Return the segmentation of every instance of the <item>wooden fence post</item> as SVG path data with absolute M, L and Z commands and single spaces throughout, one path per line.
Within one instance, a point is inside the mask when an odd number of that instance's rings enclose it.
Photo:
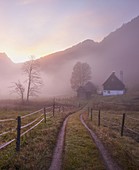
M 79 101 L 78 106 L 80 109 L 80 103 Z
M 16 150 L 17 152 L 20 151 L 20 139 L 21 125 L 21 117 L 19 115 L 17 118 L 17 132 L 16 145 Z
M 59 113 L 61 110 L 61 106 L 59 106 Z
M 54 100 L 53 107 L 53 117 L 55 113 L 55 102 Z
M 64 110 L 63 112 L 63 106 L 61 106 L 61 111 L 62 117 L 63 119 L 63 114 Z
M 98 118 L 98 126 L 100 126 L 100 111 L 99 109 Z
M 64 105 L 63 107 L 63 113 L 64 111 Z
M 91 107 L 91 122 L 92 120 L 92 115 L 93 109 Z
M 124 127 L 125 121 L 125 114 L 124 112 L 122 119 L 122 121 L 121 132 L 121 136 L 123 136 Z
M 44 106 L 44 121 L 46 124 L 46 108 Z
M 90 109 L 88 106 L 88 116 L 89 118 L 89 113 Z

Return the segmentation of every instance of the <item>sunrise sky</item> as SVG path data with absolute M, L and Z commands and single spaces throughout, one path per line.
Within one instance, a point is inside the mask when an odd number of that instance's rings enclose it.
M 51 53 L 65 49 L 87 39 L 92 39 L 95 41 L 100 41 L 111 32 L 118 28 L 125 23 L 129 22 L 130 20 L 139 15 L 139 0 L 0 0 L 0 52 L 4 52 L 15 62 L 20 62 L 24 61 L 28 59 L 30 55 L 34 55 L 38 58 Z

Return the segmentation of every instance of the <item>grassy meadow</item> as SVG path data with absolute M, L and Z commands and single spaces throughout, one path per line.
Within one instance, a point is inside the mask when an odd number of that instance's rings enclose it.
M 136 93 L 132 94 L 128 94 L 121 96 L 110 97 L 105 97 L 98 95 L 94 96 L 88 101 L 82 100 L 80 101 L 74 98 L 67 98 L 63 99 L 57 98 L 55 100 L 55 104 L 61 106 L 63 105 L 68 107 L 55 109 L 55 116 L 51 117 L 53 114 L 49 110 L 46 123 L 43 121 L 36 127 L 25 135 L 21 137 L 21 150 L 17 153 L 15 150 L 15 141 L 7 147 L 0 150 L 0 169 L 4 170 L 7 169 L 31 169 L 35 170 L 42 169 L 48 169 L 52 159 L 53 150 L 56 143 L 58 133 L 64 119 L 67 115 L 81 106 L 85 106 L 87 103 L 86 109 L 83 110 L 83 118 L 88 126 L 95 132 L 116 162 L 125 170 L 138 170 L 139 164 L 139 136 L 135 135 L 128 131 L 124 131 L 122 138 L 120 134 L 121 130 L 122 116 L 126 112 L 125 125 L 134 131 L 139 132 L 139 121 L 135 119 L 139 119 L 139 94 Z M 101 160 L 100 155 L 95 145 L 92 141 L 90 136 L 81 123 L 79 119 L 80 112 L 77 112 L 69 117 L 69 120 L 67 126 L 65 138 L 65 146 L 63 156 L 63 169 L 83 169 L 96 169 L 100 170 L 105 168 Z M 0 120 L 13 118 L 13 121 L 4 122 L 0 122 L 0 134 L 6 131 L 14 130 L 10 133 L 0 136 L 0 145 L 14 138 L 16 138 L 17 116 L 23 116 L 47 106 L 54 104 L 54 99 L 44 101 L 33 101 L 28 105 L 10 102 L 10 105 L 1 102 L 0 107 Z M 22 119 L 22 126 L 25 125 L 39 117 L 39 119 L 27 128 L 22 129 L 23 133 L 25 131 L 44 117 L 40 117 L 43 112 L 43 110 L 38 113 Z M 98 110 L 100 110 L 101 119 L 100 120 L 100 126 L 98 126 Z M 87 107 L 92 108 L 92 121 Z
M 134 94 L 135 95 L 127 94 L 125 95 L 112 97 L 114 96 L 101 97 L 103 96 L 97 96 L 90 100 L 88 107 L 93 109 L 92 110 L 92 117 L 91 114 L 91 109 L 88 114 L 88 109 L 83 115 L 83 117 L 88 126 L 94 131 L 103 143 L 106 148 L 107 148 L 111 155 L 122 168 L 122 169 L 127 170 L 138 170 L 139 166 L 139 112 L 139 100 L 138 95 Z M 136 134 L 135 134 L 129 131 L 124 127 L 124 130 L 122 138 L 121 135 L 121 129 L 123 113 L 125 113 L 126 114 L 125 119 L 125 126 L 131 129 L 136 132 L 138 133 Z M 100 126 L 98 126 L 98 115 L 100 109 Z
M 57 138 L 58 133 L 64 119 L 69 113 L 75 110 L 75 107 L 71 107 L 72 104 L 69 101 L 66 105 L 67 107 L 60 109 L 59 108 L 55 109 L 55 113 L 53 118 L 53 116 L 52 111 L 49 110 L 47 115 L 46 122 L 46 124 L 43 120 L 39 125 L 23 136 L 21 138 L 21 147 L 20 152 L 17 153 L 15 150 L 16 143 L 15 141 L 11 144 L 4 148 L 0 150 L 0 169 L 32 169 L 36 170 L 41 169 L 48 169 L 50 165 L 52 158 L 53 150 L 55 146 Z M 20 106 L 21 109 L 19 109 L 19 105 L 14 111 L 14 109 L 6 108 L 2 108 L 0 112 L 0 120 L 12 118 L 16 120 L 5 122 L 0 122 L 0 133 L 9 131 L 12 129 L 16 130 L 12 132 L 4 135 L 0 136 L 0 145 L 12 139 L 16 138 L 16 131 L 17 121 L 16 119 L 18 115 L 23 116 L 28 114 L 39 109 L 43 104 L 41 105 L 36 103 L 36 108 L 34 104 L 29 106 L 24 106 L 25 110 Z M 22 133 L 38 122 L 43 118 L 43 109 L 42 111 L 27 117 L 23 119 L 21 119 L 21 122 L 22 126 L 23 126 L 34 120 L 39 117 L 40 117 L 38 120 L 28 127 L 25 128 L 21 130 Z M 60 104 L 62 105 L 62 100 Z

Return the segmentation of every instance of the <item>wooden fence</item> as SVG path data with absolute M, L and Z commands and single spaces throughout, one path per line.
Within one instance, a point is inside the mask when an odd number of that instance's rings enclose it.
M 52 106 L 43 108 L 34 112 L 32 112 L 23 116 L 17 116 L 17 118 L 15 119 L 12 118 L 8 119 L 4 119 L 0 120 L 0 124 L 1 122 L 3 123 L 7 122 L 11 121 L 10 122 L 14 121 L 17 124 L 17 128 L 12 129 L 5 132 L 2 132 L 0 135 L 1 138 L 4 135 L 8 134 L 12 132 L 16 132 L 16 138 L 14 138 L 10 140 L 9 141 L 4 143 L 1 145 L 0 146 L 0 150 L 4 148 L 9 145 L 15 141 L 16 141 L 16 151 L 20 151 L 20 143 L 21 137 L 29 132 L 36 127 L 43 121 L 46 123 L 46 119 L 49 118 L 53 117 L 55 116 L 55 112 L 57 108 L 58 112 L 64 112 L 64 110 L 68 107 L 66 106 L 61 106 L 63 105 L 57 106 L 54 104 Z M 28 117 L 30 117 L 34 115 L 38 115 L 36 114 L 41 114 L 38 116 L 32 121 L 24 125 L 22 125 L 22 121 Z M 47 117 L 48 113 L 52 112 L 52 116 Z M 22 130 L 26 128 L 28 128 L 28 127 L 30 128 L 25 131 L 21 133 Z M 73 105 L 72 107 L 74 107 Z
M 139 104 L 137 103 L 122 103 L 118 102 L 120 103 L 116 102 L 118 103 L 114 102 L 103 101 L 101 102 L 93 102 L 93 108 L 105 110 L 112 110 L 110 109 L 119 110 L 134 111 L 139 111 Z
M 126 135 L 130 136 L 134 138 L 135 138 L 135 140 L 139 141 L 139 119 L 129 116 L 125 113 L 121 114 L 110 114 L 108 115 L 103 113 L 103 115 L 101 110 L 93 110 L 93 108 L 88 108 L 88 115 L 90 119 L 90 120 L 95 122 L 95 125 L 99 126 L 103 126 L 108 127 L 114 130 L 119 130 L 119 132 L 121 136 Z M 133 127 L 130 127 L 131 126 Z

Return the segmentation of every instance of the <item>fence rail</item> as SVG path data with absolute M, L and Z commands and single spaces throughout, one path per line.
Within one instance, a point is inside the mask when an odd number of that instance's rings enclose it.
M 131 120 L 139 122 L 139 119 L 129 116 L 124 113 L 121 115 L 117 115 L 111 114 L 110 116 L 112 117 L 109 117 L 103 114 L 103 116 L 100 110 L 97 111 L 97 115 L 96 113 L 96 109 L 95 111 L 95 115 L 93 112 L 93 111 L 92 107 L 90 110 L 88 107 L 88 114 L 90 118 L 91 121 L 95 120 L 93 121 L 98 122 L 97 125 L 99 126 L 104 125 L 102 126 L 106 126 L 110 128 L 110 127 L 116 129 L 114 128 L 118 129 L 116 128 L 120 129 L 120 135 L 123 136 L 125 131 L 126 134 L 126 131 L 131 131 L 129 132 L 135 135 L 136 135 L 136 136 L 139 141 L 139 132 L 136 132 L 138 131 L 132 129 L 125 125 L 125 123 L 128 119 L 132 119 Z M 116 126 L 115 128 L 112 126 Z
M 40 113 L 43 111 L 44 113 L 44 108 L 30 113 L 26 115 L 22 116 L 18 116 L 17 119 L 11 119 L 13 118 L 0 120 L 0 122 L 5 122 L 10 121 L 17 120 L 17 127 L 18 128 L 14 129 L 1 133 L 0 136 L 0 137 L 9 133 L 17 130 L 17 136 L 15 140 L 15 138 L 9 141 L 4 143 L 5 144 L 0 145 L 0 150 L 11 144 L 12 142 L 16 141 L 16 150 L 19 151 L 20 149 L 20 138 L 27 133 L 33 129 L 41 123 L 44 119 L 43 117 L 39 122 L 36 121 L 38 121 L 43 115 L 46 116 L 47 112 L 46 114 L 46 111 L 53 108 L 52 106 L 50 107 L 46 107 L 45 110 L 45 115 L 43 114 L 42 114 L 34 120 L 25 125 L 21 126 L 21 120 L 26 118 L 35 114 Z M 30 126 L 31 126 L 32 124 L 33 126 L 29 128 L 29 129 L 24 132 L 20 134 L 20 132 L 21 130 Z M 35 122 L 37 122 L 35 125 L 33 125 Z M 20 121 L 20 125 L 19 123 Z
M 10 118 L 8 119 L 6 119 L 0 120 L 0 122 L 4 122 L 11 121 L 15 121 L 17 119 Z
M 45 107 L 41 109 L 30 113 L 23 116 L 19 116 L 15 119 L 12 118 L 8 119 L 4 119 L 0 120 L 0 122 L 17 121 L 17 128 L 9 130 L 10 131 L 2 132 L 0 135 L 0 137 L 7 134 L 12 132 L 17 131 L 17 133 L 16 138 L 9 140 L 11 141 L 5 142 L 6 143 L 0 145 L 0 150 L 4 148 L 9 145 L 15 141 L 16 141 L 16 151 L 19 151 L 20 149 L 20 139 L 21 137 L 29 132 L 36 127 L 43 121 L 46 123 L 46 119 L 47 119 L 51 118 L 55 116 L 55 110 L 58 109 L 59 109 L 59 113 L 61 111 L 61 107 L 63 112 L 65 108 L 68 108 L 68 106 L 62 106 L 64 105 L 56 106 L 56 104 L 54 104 L 51 106 Z M 37 114 L 39 113 L 43 113 L 41 115 L 34 120 L 30 122 L 29 123 L 22 126 L 21 127 L 22 120 L 30 116 L 34 116 L 32 115 Z M 29 127 L 31 127 L 25 131 L 21 133 L 21 129 L 22 130 L 26 128 Z M 47 116 L 45 115 L 49 115 L 47 114 L 51 112 L 52 114 L 52 116 L 45 117 Z M 44 117 L 41 120 L 41 118 L 43 115 Z M 34 126 L 33 124 L 36 122 L 36 123 Z
M 0 134 L 0 136 L 2 136 L 6 134 L 10 133 L 16 130 L 17 129 L 13 129 L 8 131 L 7 131 Z
M 44 110 L 43 109 L 39 109 L 41 110 L 38 110 L 29 114 L 22 116 L 21 117 L 22 119 L 32 115 L 40 112 Z
M 139 133 L 130 128 L 129 128 L 125 126 L 126 129 L 135 134 L 139 136 Z
M 44 115 L 42 113 L 41 116 L 40 116 L 33 121 L 23 126 L 21 126 L 21 129 L 23 129 L 31 125 L 38 120 Z
M 13 139 L 1 145 L 0 146 L 0 150 L 4 148 L 16 140 L 17 139 Z
M 108 104 L 115 105 L 119 105 L 124 106 L 122 105 L 132 106 L 133 104 L 134 103 L 130 104 L 132 103 L 119 103 L 113 102 L 103 101 L 99 103 L 102 104 Z M 134 107 L 135 106 L 139 106 L 138 104 L 134 104 Z
M 22 137 L 24 135 L 33 129 L 41 123 L 44 119 L 43 117 L 41 120 L 29 129 L 21 134 Z
M 126 117 L 135 121 L 139 121 L 139 119 L 128 116 Z
M 129 111 L 133 110 L 131 111 L 135 110 L 138 111 L 139 109 L 139 104 L 137 103 L 130 103 L 124 102 L 126 103 L 122 102 L 120 102 L 116 101 L 118 102 L 103 101 L 101 102 L 95 102 L 93 103 L 93 107 L 97 109 L 103 109 L 103 110 L 115 108 L 115 110 L 122 110 L 120 109 L 124 110 L 122 109 L 127 110 L 131 110 Z

